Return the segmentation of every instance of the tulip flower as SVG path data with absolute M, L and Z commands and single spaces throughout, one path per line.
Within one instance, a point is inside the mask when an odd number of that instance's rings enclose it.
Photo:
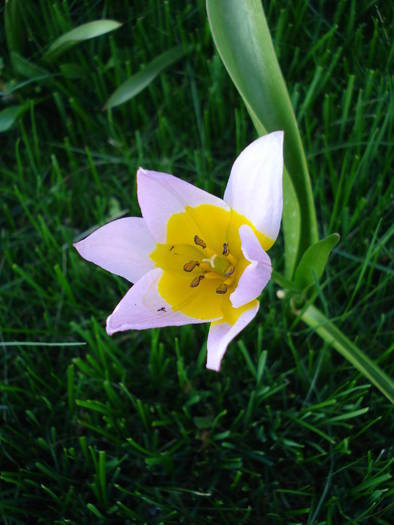
M 283 162 L 283 132 L 277 131 L 259 138 L 244 149 L 233 164 L 223 200 L 169 174 L 139 168 L 137 175 L 137 191 L 142 217 L 121 218 L 105 225 L 74 245 L 83 258 L 134 283 L 106 321 L 106 331 L 110 335 L 120 331 L 211 322 L 207 343 L 207 368 L 218 371 L 228 345 L 255 317 L 259 308 L 258 298 L 270 279 L 272 270 L 270 257 L 266 253 L 273 244 L 279 232 L 283 202 L 282 184 Z

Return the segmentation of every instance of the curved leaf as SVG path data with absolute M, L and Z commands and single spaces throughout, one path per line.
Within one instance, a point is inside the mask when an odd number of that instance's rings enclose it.
M 329 319 L 319 310 L 314 306 L 310 304 L 301 315 L 301 319 L 315 331 L 324 340 L 332 346 L 389 399 L 393 404 L 394 400 L 394 385 L 392 380 L 381 370 L 379 366 L 370 359 L 334 325 L 334 323 Z
M 301 290 L 315 283 L 315 279 L 319 280 L 323 273 L 331 251 L 338 242 L 340 238 L 339 234 L 334 233 L 312 245 L 305 251 L 296 270 L 294 280 L 297 287 Z
M 0 133 L 6 131 L 11 128 L 16 121 L 19 115 L 24 111 L 24 107 L 21 105 L 16 106 L 10 106 L 0 111 Z
M 25 58 L 16 52 L 12 51 L 10 54 L 11 62 L 14 69 L 17 74 L 29 79 L 32 79 L 44 77 L 45 75 L 49 75 L 49 72 L 40 66 Z
M 114 20 L 95 20 L 79 26 L 67 32 L 55 40 L 43 56 L 43 60 L 51 61 L 58 57 L 59 55 L 73 46 L 83 41 L 97 37 L 119 28 L 122 24 Z
M 285 162 L 299 206 L 300 222 L 301 229 L 296 250 L 297 254 L 292 263 L 287 269 L 287 275 L 291 277 L 296 263 L 307 248 L 318 240 L 316 217 L 307 165 L 294 113 L 275 53 L 270 34 L 260 0 L 207 0 L 207 10 L 210 27 L 216 47 L 229 74 L 241 95 L 256 127 L 261 129 L 256 120 L 260 122 L 262 127 L 268 132 L 281 129 L 285 130 Z M 294 232 L 285 234 L 285 238 L 290 239 L 294 236 Z M 283 227 L 287 229 L 291 222 L 286 220 Z M 291 190 L 291 186 L 287 184 L 284 191 Z M 287 200 L 293 201 L 294 195 Z
M 138 94 L 152 82 L 161 71 L 181 58 L 185 52 L 181 46 L 177 46 L 161 54 L 153 60 L 141 71 L 132 76 L 119 86 L 110 97 L 105 104 L 103 109 L 109 109 L 117 106 L 129 100 Z

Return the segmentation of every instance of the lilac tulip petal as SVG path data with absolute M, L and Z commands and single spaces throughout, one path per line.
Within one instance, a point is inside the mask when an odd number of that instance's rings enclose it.
M 259 307 L 259 301 L 254 301 L 250 309 L 247 310 L 241 314 L 233 325 L 225 322 L 217 322 L 211 324 L 208 336 L 207 347 L 207 362 L 206 367 L 211 370 L 218 371 L 220 370 L 221 362 L 229 344 L 253 319 L 257 314 Z
M 231 172 L 224 196 L 224 200 L 234 209 L 248 218 L 257 229 L 274 241 L 278 235 L 282 215 L 283 197 L 282 181 L 283 169 L 283 131 L 277 131 L 261 137 L 253 142 L 243 150 L 234 163 Z
M 200 320 L 192 318 L 176 311 L 173 311 L 170 305 L 159 295 L 157 286 L 162 273 L 161 269 L 157 268 L 150 271 L 141 278 L 126 294 L 109 317 L 108 316 L 106 327 L 107 333 L 111 335 L 116 332 L 132 329 L 138 330 L 168 326 L 179 326 L 187 324 L 205 322 Z
M 139 279 L 147 272 L 154 268 L 154 264 L 148 255 L 154 250 L 155 242 L 150 233 L 143 219 L 136 217 L 130 217 L 115 220 L 98 229 L 81 241 L 74 244 L 74 246 L 83 258 L 98 265 L 106 270 L 123 277 L 131 282 L 135 282 Z
M 238 282 L 237 287 L 230 296 L 231 304 L 236 308 L 243 306 L 259 296 L 271 278 L 272 269 L 270 257 L 263 249 L 252 229 L 246 225 L 242 225 L 239 229 L 239 233 L 241 240 L 241 248 L 245 257 L 250 263 L 243 272 Z
M 137 187 L 138 199 L 142 214 L 151 233 L 158 242 L 165 242 L 166 236 L 167 223 L 169 219 L 174 213 L 178 213 L 184 211 L 186 206 L 194 207 L 204 204 L 210 204 L 228 209 L 228 205 L 222 200 L 195 186 L 169 174 L 147 170 L 139 168 L 137 175 Z

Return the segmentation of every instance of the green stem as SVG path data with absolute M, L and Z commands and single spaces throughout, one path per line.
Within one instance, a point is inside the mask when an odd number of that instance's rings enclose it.
M 273 270 L 271 276 L 274 282 L 280 286 L 282 288 L 288 290 L 296 290 L 294 284 L 277 271 Z
M 300 315 L 301 319 L 309 326 L 324 340 L 332 346 L 375 386 L 393 403 L 394 401 L 394 385 L 390 377 L 383 372 L 378 365 L 370 359 L 351 341 L 335 326 L 333 322 L 329 319 L 318 309 L 313 305 L 309 305 Z
M 317 333 L 320 337 L 334 348 L 387 397 L 393 404 L 394 400 L 394 386 L 393 382 L 387 374 L 350 340 L 342 333 L 340 329 L 317 308 L 311 302 L 309 305 L 305 304 L 304 307 L 297 311 L 298 319 L 301 319 Z M 273 281 L 285 290 L 291 292 L 296 290 L 295 285 L 279 273 L 273 270 L 272 275 Z

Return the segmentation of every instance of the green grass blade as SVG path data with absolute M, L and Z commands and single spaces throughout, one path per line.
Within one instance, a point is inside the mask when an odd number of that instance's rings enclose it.
M 26 37 L 25 34 L 22 17 L 23 4 L 21 0 L 9 0 L 5 2 L 4 15 L 4 29 L 7 45 L 9 51 L 21 51 Z
M 276 57 L 268 27 L 260 0 L 207 0 L 207 10 L 210 27 L 216 47 L 232 80 L 240 93 L 251 115 L 253 122 L 261 133 L 261 126 L 269 132 L 280 129 L 285 130 L 285 163 L 293 184 L 295 194 L 298 200 L 301 217 L 301 229 L 296 260 L 299 260 L 303 252 L 312 244 L 318 241 L 317 223 L 306 159 L 294 113 L 283 77 Z M 293 274 L 294 263 L 287 270 L 288 277 Z M 289 221 L 285 221 L 284 226 L 286 229 Z M 289 185 L 285 185 L 285 191 L 288 191 Z M 256 120 L 260 122 L 260 126 L 256 126 Z
M 79 26 L 64 34 L 55 40 L 49 48 L 47 52 L 45 52 L 42 58 L 47 61 L 51 61 L 58 57 L 62 53 L 78 43 L 103 35 L 111 31 L 118 29 L 122 24 L 114 20 L 96 20 Z
M 379 366 L 370 359 L 334 325 L 334 323 L 330 320 L 319 310 L 314 306 L 310 304 L 301 315 L 302 320 L 309 326 L 324 340 L 331 345 L 392 402 L 394 402 L 394 385 L 392 380 L 381 370 Z
M 163 70 L 181 58 L 185 52 L 181 46 L 177 46 L 161 54 L 153 60 L 141 71 L 132 76 L 119 86 L 106 102 L 103 109 L 110 109 L 122 104 L 135 96 L 145 89 Z

